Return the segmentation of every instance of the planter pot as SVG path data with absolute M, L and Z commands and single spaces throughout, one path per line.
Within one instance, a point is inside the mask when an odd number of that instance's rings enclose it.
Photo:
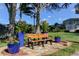
M 12 54 L 17 53 L 19 52 L 20 46 L 19 48 L 19 43 L 15 43 L 11 44 L 9 42 L 8 47 L 8 52 Z
M 20 46 L 20 47 L 24 46 L 24 33 L 22 32 L 18 32 L 17 34 Z
M 55 43 L 56 41 L 57 43 L 61 42 L 61 38 L 59 37 L 55 37 L 54 41 L 55 39 Z

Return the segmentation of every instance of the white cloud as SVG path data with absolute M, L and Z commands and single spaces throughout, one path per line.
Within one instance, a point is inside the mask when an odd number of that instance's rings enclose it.
M 44 18 L 43 21 L 47 20 L 48 19 Z
M 71 12 L 75 13 L 75 9 L 72 9 Z
M 17 22 L 20 20 L 18 19 L 14 20 Z
M 60 18 L 57 20 L 62 21 L 68 19 L 66 18 Z
M 14 21 L 18 22 L 19 20 L 24 21 L 26 20 L 23 19 L 17 19 Z
M 51 18 L 51 16 L 48 16 L 48 18 Z
M 60 18 L 58 19 L 59 23 L 64 23 L 62 22 L 68 18 Z

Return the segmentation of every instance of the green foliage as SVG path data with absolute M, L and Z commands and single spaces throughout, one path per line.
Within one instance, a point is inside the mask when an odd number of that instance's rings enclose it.
M 0 42 L 0 47 L 7 46 L 7 43 L 3 42 Z
M 34 26 L 29 24 L 28 23 L 27 31 L 25 32 L 29 33 L 33 33 L 34 31 Z
M 3 34 L 7 33 L 8 30 L 7 27 L 3 26 L 5 25 L 0 24 L 0 35 L 5 35 Z
M 42 26 L 43 33 L 44 32 L 48 32 L 48 25 L 47 21 L 43 21 Z
M 17 34 L 20 30 L 19 26 L 17 24 L 15 27 L 15 31 Z
M 54 30 L 54 26 L 52 25 L 48 25 L 48 32 L 53 32 Z
M 64 32 L 65 30 L 65 26 L 62 24 L 55 23 L 54 25 L 49 25 L 48 27 L 48 31 L 51 32 Z
M 22 31 L 22 32 L 26 32 L 27 28 L 27 23 L 26 25 L 25 21 L 18 21 L 18 22 L 15 27 L 15 31 L 16 33 Z
M 16 33 L 21 31 L 25 33 L 33 33 L 34 29 L 34 26 L 30 24 L 26 24 L 26 22 L 24 21 L 18 21 L 15 26 L 15 31 Z

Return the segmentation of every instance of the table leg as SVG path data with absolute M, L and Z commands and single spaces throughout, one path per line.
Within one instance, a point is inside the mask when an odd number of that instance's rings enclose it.
M 40 42 L 42 43 L 42 47 L 44 47 L 44 41 Z

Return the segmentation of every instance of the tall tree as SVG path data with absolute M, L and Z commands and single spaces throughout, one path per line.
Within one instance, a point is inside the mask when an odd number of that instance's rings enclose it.
M 79 4 L 78 2 L 75 6 L 75 13 L 78 14 L 79 14 Z
M 7 8 L 9 16 L 9 31 L 10 37 L 9 38 L 10 42 L 13 42 L 14 31 L 15 23 L 16 11 L 16 5 L 18 4 L 14 3 L 5 3 L 5 5 Z
M 22 3 L 21 2 L 19 7 L 20 13 L 20 21 L 22 18 L 21 6 Z
M 30 16 L 36 19 L 36 33 L 40 33 L 40 13 L 42 9 L 45 9 L 50 11 L 58 9 L 65 8 L 63 7 L 68 8 L 66 7 L 70 5 L 66 3 L 61 4 L 57 3 L 30 3 L 28 4 L 22 4 L 21 7 L 21 11 L 25 14 Z

